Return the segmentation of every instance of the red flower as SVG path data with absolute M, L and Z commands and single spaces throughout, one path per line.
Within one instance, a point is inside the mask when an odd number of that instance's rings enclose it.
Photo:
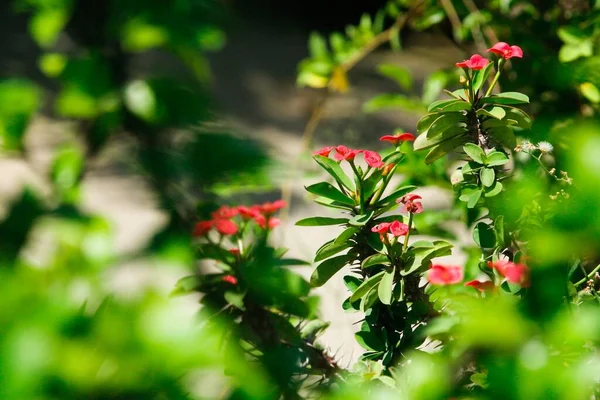
M 405 132 L 407 133 L 397 133 L 394 135 L 385 135 L 380 138 L 380 141 L 387 141 L 395 145 L 396 146 L 402 141 L 413 141 L 415 140 L 415 136 L 413 134 L 409 133 Z
M 328 157 L 330 153 L 333 149 L 335 147 L 329 146 L 327 146 L 313 152 L 314 155 L 319 155 L 324 157 Z
M 474 54 L 470 59 L 457 63 L 456 62 L 456 67 L 467 68 L 474 70 L 480 70 L 484 68 L 489 62 L 489 60 L 485 58 L 478 54 Z
M 238 209 L 234 207 L 221 206 L 218 210 L 217 210 L 210 215 L 215 219 L 228 219 L 232 218 L 237 215 L 238 215 Z
M 436 285 L 447 285 L 459 283 L 463 278 L 464 273 L 462 267 L 457 266 L 432 265 L 427 274 L 427 279 L 431 284 Z
M 257 224 L 263 229 L 267 229 L 267 219 L 264 215 L 260 215 L 255 218 L 254 219 Z M 272 218 L 268 218 L 268 229 L 272 229 L 280 225 L 281 221 L 280 219 L 271 217 Z
M 491 48 L 486 51 L 491 52 L 503 57 L 505 59 L 509 59 L 514 57 L 519 58 L 523 58 L 523 52 L 520 47 L 515 45 L 511 46 L 504 42 L 498 42 Z
M 471 280 L 473 281 L 466 282 L 463 286 L 468 286 L 480 291 L 483 292 L 491 290 L 495 287 L 493 282 L 491 281 L 487 281 Z
M 396 201 L 403 204 L 403 212 L 407 213 L 411 213 L 415 214 L 423 212 L 423 208 L 422 203 L 415 200 L 420 200 L 421 196 L 414 194 L 407 194 Z
M 216 229 L 220 234 L 225 235 L 232 235 L 236 233 L 237 233 L 238 229 L 237 225 L 232 221 L 225 219 L 216 219 L 218 220 L 214 220 L 214 225 Z
M 399 221 L 395 221 L 390 224 L 389 229 L 390 233 L 395 236 L 397 237 L 401 236 L 405 236 L 409 231 L 409 226 Z
M 195 236 L 203 236 L 207 234 L 213 227 L 214 224 L 213 221 L 201 221 L 196 223 L 194 227 L 193 234 Z
M 238 257 L 240 254 L 240 250 L 237 248 L 233 248 L 228 250 L 229 252 L 230 253 L 236 257 Z
M 379 169 L 380 168 L 384 167 L 385 163 L 383 162 L 381 157 L 378 153 L 373 151 L 365 150 L 364 153 L 364 157 L 365 161 L 370 167 Z
M 221 278 L 223 282 L 230 283 L 228 284 L 236 285 L 238 281 L 237 278 L 231 275 L 226 275 Z
M 386 222 L 384 222 L 374 226 L 371 230 L 372 232 L 376 232 L 380 234 L 381 235 L 386 234 L 391 224 Z
M 237 207 L 237 209 L 242 218 L 246 220 L 255 218 L 256 216 L 260 215 L 260 206 L 256 205 L 254 205 L 250 207 L 245 206 L 241 206 Z
M 271 215 L 277 211 L 285 207 L 286 207 L 286 202 L 282 200 L 278 200 L 271 203 L 270 202 L 264 203 L 261 207 L 260 205 L 260 210 L 266 215 Z
M 510 261 L 506 260 L 500 260 L 495 262 L 488 262 L 489 267 L 497 270 L 501 275 L 505 277 L 507 281 L 511 283 L 518 284 L 524 287 L 529 287 L 529 269 L 526 265 L 520 264 L 516 264 Z
M 341 145 L 336 147 L 335 148 L 336 152 L 335 156 L 334 156 L 337 161 L 341 161 L 343 160 L 350 161 L 354 160 L 355 157 L 363 151 L 361 150 L 352 150 L 345 146 Z

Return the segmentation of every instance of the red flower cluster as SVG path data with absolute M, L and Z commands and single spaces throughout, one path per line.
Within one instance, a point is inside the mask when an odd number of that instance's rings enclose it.
M 487 66 L 489 62 L 489 60 L 485 58 L 478 54 L 474 54 L 476 55 L 472 55 L 470 59 L 457 63 L 456 64 L 457 67 L 470 69 L 475 70 L 480 70 Z
M 414 194 L 407 194 L 396 201 L 399 203 L 403 204 L 402 212 L 415 214 L 423 212 L 423 207 L 421 202 L 416 200 L 422 200 L 421 196 Z
M 427 274 L 427 279 L 431 284 L 436 285 L 442 285 L 440 286 L 455 284 L 460 282 L 463 280 L 464 274 L 463 268 L 459 266 L 449 266 L 436 264 L 432 265 Z
M 509 59 L 514 57 L 519 58 L 523 58 L 523 51 L 519 46 L 513 45 L 512 46 L 504 42 L 499 42 L 486 51 L 499 55 L 505 59 Z
M 381 155 L 374 151 L 351 149 L 345 146 L 342 145 L 334 147 L 328 146 L 313 152 L 313 154 L 325 157 L 329 157 L 330 153 L 335 150 L 334 158 L 339 162 L 344 161 L 352 162 L 358 154 L 363 154 L 365 162 L 369 167 L 379 169 L 385 167 L 386 165 L 383 161 Z
M 235 235 L 238 231 L 238 225 L 232 219 L 239 215 L 244 221 L 253 220 L 263 229 L 272 229 L 280 224 L 280 219 L 271 217 L 275 212 L 285 207 L 286 203 L 280 199 L 274 202 L 268 202 L 261 205 L 231 207 L 223 206 L 211 214 L 212 220 L 200 221 L 196 223 L 193 232 L 193 236 L 206 236 L 213 228 L 222 235 L 226 236 Z
M 380 138 L 380 141 L 386 141 L 391 143 L 395 146 L 398 146 L 400 142 L 405 141 L 413 141 L 415 140 L 415 136 L 411 133 L 404 132 L 406 133 L 397 133 L 394 135 L 385 135 Z
M 381 240 L 384 241 L 385 239 L 384 235 L 388 233 L 395 237 L 404 236 L 408 234 L 409 230 L 409 226 L 399 221 L 394 221 L 391 223 L 384 222 L 374 226 L 371 230 L 373 232 L 379 233 Z
M 231 275 L 226 275 L 221 278 L 221 280 L 224 282 L 228 283 L 232 285 L 236 285 L 238 281 L 237 278 Z
M 526 265 L 522 264 L 516 264 L 510 261 L 506 260 L 500 260 L 493 262 L 488 262 L 488 267 L 492 268 L 499 272 L 508 282 L 521 285 L 523 287 L 528 287 L 530 282 L 529 281 L 529 269 Z

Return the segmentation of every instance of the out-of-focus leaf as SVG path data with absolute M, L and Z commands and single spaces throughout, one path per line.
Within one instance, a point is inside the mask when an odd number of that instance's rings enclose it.
M 412 87 L 412 76 L 410 71 L 406 68 L 397 65 L 391 64 L 379 64 L 378 67 L 378 72 L 383 75 L 393 80 L 403 89 L 407 91 L 410 91 Z

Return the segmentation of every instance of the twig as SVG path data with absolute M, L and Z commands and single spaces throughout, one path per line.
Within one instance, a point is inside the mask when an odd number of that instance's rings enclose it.
M 441 5 L 444 9 L 453 28 L 455 39 L 457 34 L 460 30 L 462 26 L 460 19 L 456 10 L 452 4 L 451 0 L 440 0 Z

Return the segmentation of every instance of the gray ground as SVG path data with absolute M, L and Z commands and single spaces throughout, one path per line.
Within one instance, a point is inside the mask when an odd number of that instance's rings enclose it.
M 336 235 L 336 228 L 303 228 L 294 226 L 294 221 L 307 216 L 328 214 L 323 208 L 309 202 L 302 187 L 317 179 L 290 171 L 302 149 L 301 134 L 310 113 L 321 96 L 313 90 L 295 88 L 295 65 L 306 53 L 306 37 L 298 34 L 275 34 L 255 27 L 229 36 L 227 47 L 212 57 L 216 96 L 225 111 L 222 120 L 248 135 L 263 140 L 287 170 L 276 174 L 281 184 L 290 183 L 294 199 L 289 217 L 280 231 L 280 239 L 295 257 L 311 260 L 318 246 Z M 397 127 L 413 132 L 418 116 L 396 111 L 367 116 L 360 111 L 362 102 L 378 92 L 397 90 L 394 84 L 378 76 L 372 67 L 379 62 L 397 63 L 411 69 L 417 81 L 421 81 L 428 73 L 463 57 L 451 44 L 432 37 L 420 37 L 407 43 L 407 48 L 402 53 L 379 52 L 357 66 L 350 76 L 352 88 L 349 94 L 332 97 L 326 109 L 325 118 L 316 132 L 315 147 L 340 143 L 379 150 L 378 137 Z M 115 142 L 102 155 L 100 160 L 87 176 L 84 183 L 84 207 L 90 211 L 105 216 L 114 226 L 117 250 L 123 254 L 144 246 L 152 235 L 166 223 L 166 216 L 158 209 L 155 196 L 141 178 L 109 167 L 127 158 L 121 144 Z M 68 123 L 54 121 L 40 115 L 33 123 L 27 135 L 31 164 L 9 158 L 0 158 L 0 215 L 4 212 L 9 201 L 16 196 L 23 185 L 37 186 L 44 193 L 45 179 L 53 148 L 72 133 Z M 353 333 L 359 314 L 345 314 L 340 306 L 347 293 L 340 279 L 333 279 L 317 292 L 322 296 L 322 318 L 332 323 L 322 340 L 345 365 L 351 363 L 362 351 L 355 342 Z M 119 266 L 106 275 L 108 283 L 121 295 L 131 295 L 133 289 L 146 285 L 158 287 L 166 293 L 186 271 L 178 269 L 159 269 L 139 263 Z M 448 207 L 449 194 L 425 187 L 422 191 L 425 208 Z M 304 273 L 309 276 L 312 268 L 305 268 Z M 187 303 L 195 309 L 194 300 Z M 460 261 L 461 256 L 454 256 L 453 260 Z

